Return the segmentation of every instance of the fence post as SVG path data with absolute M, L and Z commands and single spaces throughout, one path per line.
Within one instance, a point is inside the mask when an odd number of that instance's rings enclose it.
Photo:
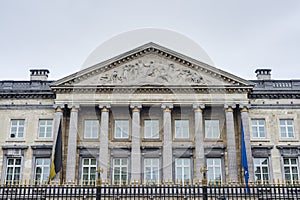
M 100 166 L 98 170 L 97 169 L 97 174 L 98 178 L 97 176 L 96 187 L 97 187 L 96 190 L 96 200 L 100 200 L 101 198 L 101 185 L 102 187 L 101 173 L 103 173 L 103 170 Z
M 206 174 L 207 170 L 206 168 L 201 168 L 200 171 L 200 173 L 203 173 L 202 180 L 203 195 L 202 193 L 203 200 L 207 200 L 208 199 L 207 188 L 207 178 Z

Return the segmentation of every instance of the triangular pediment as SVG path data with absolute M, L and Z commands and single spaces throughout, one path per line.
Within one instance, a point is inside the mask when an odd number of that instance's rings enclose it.
M 223 71 L 214 67 L 193 59 L 153 43 L 149 43 L 133 50 L 106 61 L 80 71 L 67 77 L 61 79 L 52 84 L 53 87 L 69 87 L 67 86 L 81 87 L 92 86 L 90 87 L 109 86 L 145 86 L 149 85 L 154 86 L 192 86 L 234 86 L 238 87 L 243 86 L 250 86 L 251 83 L 234 75 Z

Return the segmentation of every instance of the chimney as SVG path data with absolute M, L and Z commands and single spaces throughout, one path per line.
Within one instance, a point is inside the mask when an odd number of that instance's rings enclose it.
M 30 80 L 33 81 L 46 81 L 48 78 L 49 70 L 45 69 L 34 69 L 30 70 Z
M 257 79 L 258 80 L 271 80 L 271 69 L 256 69 L 255 71 Z

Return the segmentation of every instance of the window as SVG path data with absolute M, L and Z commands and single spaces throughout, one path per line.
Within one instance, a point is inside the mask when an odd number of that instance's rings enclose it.
M 154 139 L 158 139 L 159 137 L 159 120 L 144 120 L 144 136 L 145 138 Z
M 92 183 L 96 180 L 97 166 L 97 162 L 95 158 L 83 158 L 82 161 L 82 183 L 84 184 L 88 184 Z
M 297 158 L 283 158 L 284 168 L 285 181 L 292 181 L 290 182 L 294 181 L 298 181 L 299 179 L 298 165 L 298 161 Z
M 221 182 L 222 180 L 222 176 L 221 159 L 219 158 L 208 158 L 207 161 L 207 178 L 209 182 Z
M 13 138 L 23 138 L 24 136 L 24 125 L 25 120 L 11 120 L 11 126 L 10 137 Z
M 268 181 L 269 179 L 269 174 L 268 163 L 268 159 L 266 158 L 254 158 L 254 165 L 255 177 L 255 181 Z
M 127 120 L 115 120 L 115 138 L 118 139 L 124 139 L 128 138 L 129 132 L 129 121 Z
M 190 171 L 191 173 L 190 160 L 189 158 L 177 158 L 175 161 L 175 170 L 176 180 L 181 182 L 184 183 L 190 182 L 191 176 Z
M 53 120 L 46 120 L 42 119 L 44 120 L 39 120 L 39 138 L 51 138 L 52 136 L 52 124 Z
M 281 138 L 293 138 L 294 136 L 294 129 L 293 120 L 281 119 L 280 122 L 280 128 Z
M 263 119 L 253 119 L 252 121 L 251 119 L 252 127 L 252 138 L 265 138 L 265 120 Z
M 6 181 L 9 183 L 18 183 L 20 180 L 21 164 L 21 158 L 8 158 L 7 160 L 7 164 Z
M 113 180 L 114 184 L 126 184 L 126 183 L 128 179 L 128 159 L 126 158 L 116 158 L 114 159 L 113 160 Z
M 220 120 L 205 120 L 205 130 L 206 138 L 220 138 L 219 121 Z
M 35 168 L 35 183 L 38 184 L 43 184 L 47 183 L 49 177 L 50 169 L 50 158 L 38 158 L 36 159 Z
M 150 183 L 158 183 L 159 181 L 159 158 L 145 158 L 144 161 L 144 178 L 145 182 Z
M 175 120 L 175 138 L 189 138 L 189 120 Z
M 98 120 L 85 120 L 85 123 L 84 128 L 85 126 L 84 134 L 84 138 L 98 138 L 99 123 Z

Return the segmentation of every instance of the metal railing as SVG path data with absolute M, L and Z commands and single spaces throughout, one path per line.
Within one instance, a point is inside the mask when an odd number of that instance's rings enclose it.
M 87 200 L 123 200 L 127 199 L 146 200 L 154 200 L 158 199 L 173 200 L 177 199 L 196 200 L 245 200 L 249 199 L 266 200 L 291 200 L 300 199 L 300 184 L 252 184 L 247 187 L 242 184 L 220 184 L 204 186 L 197 183 L 193 184 L 177 184 L 173 183 L 155 184 L 150 185 L 144 184 L 114 185 L 103 183 L 100 185 L 78 185 L 72 184 L 32 186 L 34 185 L 24 185 L 20 184 L 16 185 L 10 185 L 8 184 L 0 186 L 0 199 L 11 200 L 15 199 L 42 200 L 46 200 L 50 199 L 57 200 L 72 200 L 70 199 Z

